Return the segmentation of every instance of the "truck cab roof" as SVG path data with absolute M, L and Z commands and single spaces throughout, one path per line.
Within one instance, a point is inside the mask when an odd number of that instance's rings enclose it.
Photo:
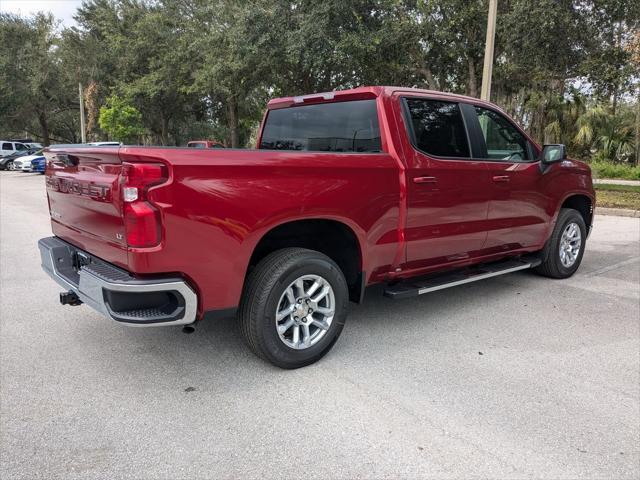
M 269 101 L 268 105 L 268 109 L 275 109 L 284 108 L 296 105 L 329 102 L 336 102 L 372 98 L 383 96 L 390 96 L 399 92 L 409 94 L 426 95 L 443 99 L 480 105 L 487 105 L 493 108 L 499 108 L 490 102 L 473 97 L 452 93 L 433 90 L 394 86 L 363 86 L 352 89 L 349 89 L 315 93 L 306 95 L 276 98 Z

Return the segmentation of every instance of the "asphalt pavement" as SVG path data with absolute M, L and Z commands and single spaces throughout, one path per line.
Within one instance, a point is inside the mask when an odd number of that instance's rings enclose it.
M 343 333 L 334 350 L 316 365 L 293 371 L 280 370 L 254 357 L 242 343 L 234 320 L 202 323 L 193 335 L 184 335 L 179 328 L 128 328 L 111 322 L 85 306 L 65 308 L 58 303 L 59 287 L 41 271 L 36 241 L 50 233 L 43 176 L 0 171 L 0 478 L 261 478 L 599 478 L 640 478 L 640 219 L 597 215 L 580 271 L 568 281 L 553 281 L 525 271 L 401 301 L 386 299 L 374 288 L 361 306 L 353 305 Z

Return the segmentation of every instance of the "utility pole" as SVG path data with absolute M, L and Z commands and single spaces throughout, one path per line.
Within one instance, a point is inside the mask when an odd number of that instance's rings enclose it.
M 638 88 L 638 95 L 636 98 L 636 166 L 640 166 L 640 88 Z
M 486 40 L 481 93 L 481 99 L 488 101 L 490 100 L 492 72 L 494 52 L 495 31 L 496 27 L 497 7 L 497 0 L 489 0 L 489 5 Z
M 80 111 L 80 115 L 81 137 L 81 141 L 83 144 L 86 143 L 85 119 L 83 91 L 82 85 L 83 84 L 79 83 L 79 93 Z

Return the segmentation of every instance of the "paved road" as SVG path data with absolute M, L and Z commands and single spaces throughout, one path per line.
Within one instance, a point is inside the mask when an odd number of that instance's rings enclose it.
M 2 171 L 0 175 L 1 315 L 1 453 L 0 478 L 15 478 L 427 478 L 638 478 L 640 474 L 640 319 L 640 218 L 598 217 L 580 273 L 568 281 L 553 281 L 523 272 L 396 303 L 373 292 L 364 306 L 354 306 L 342 336 L 333 351 L 317 365 L 295 371 L 281 371 L 257 359 L 242 345 L 233 321 L 212 322 L 188 336 L 175 329 L 132 329 L 109 322 L 86 307 L 61 307 L 57 302 L 58 287 L 40 271 L 36 240 L 49 232 L 42 176 Z

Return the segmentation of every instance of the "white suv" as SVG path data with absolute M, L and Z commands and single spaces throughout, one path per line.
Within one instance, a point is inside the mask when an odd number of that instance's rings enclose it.
M 0 140 L 0 157 L 4 156 L 9 155 L 17 151 L 29 150 L 29 147 L 23 143 L 17 142 Z

